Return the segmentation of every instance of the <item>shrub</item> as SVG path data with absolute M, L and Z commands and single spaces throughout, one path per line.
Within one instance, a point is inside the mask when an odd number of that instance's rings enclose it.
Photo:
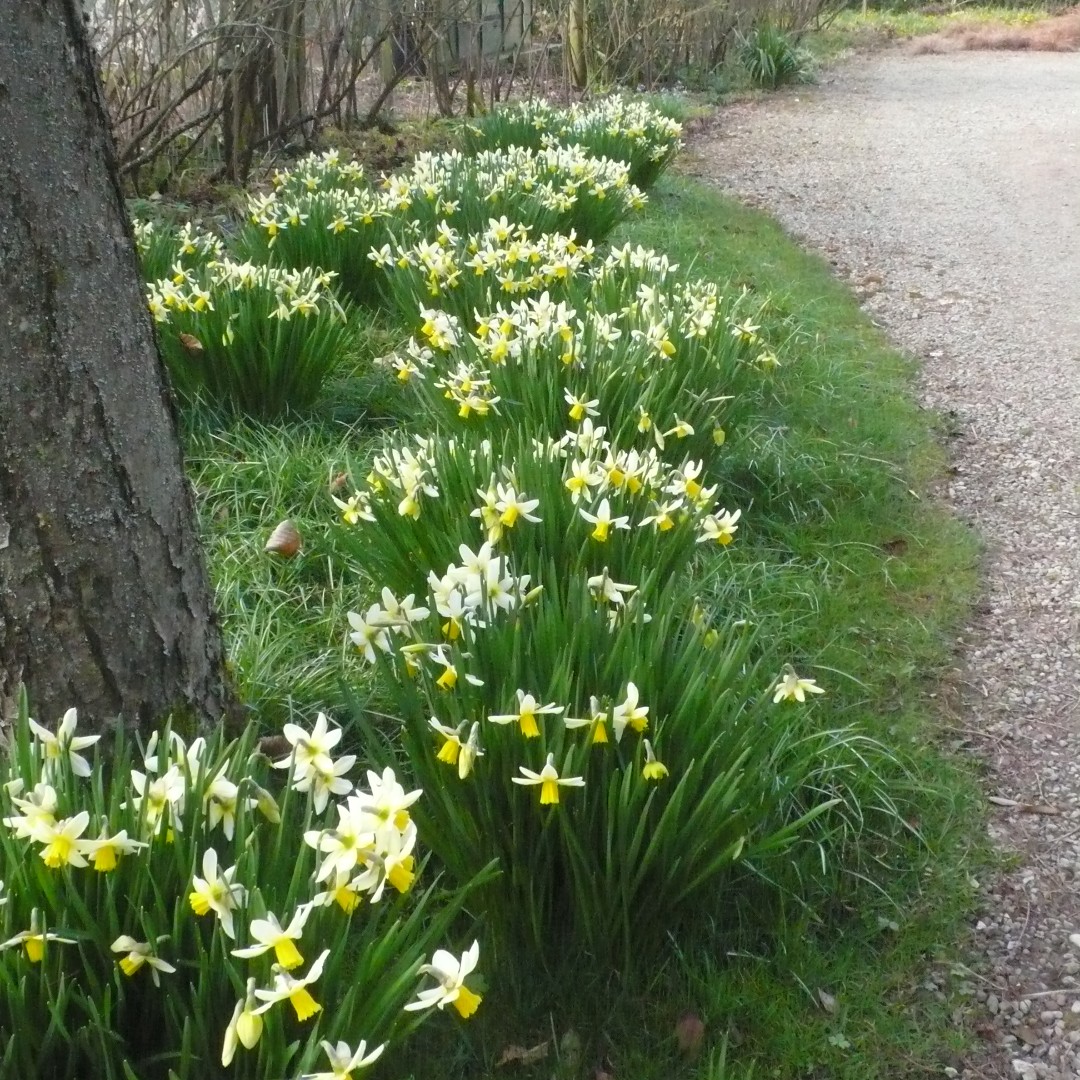
M 462 893 L 440 905 L 438 885 L 412 889 L 417 876 L 416 827 L 410 815 L 421 792 L 406 793 L 391 771 L 367 774 L 367 789 L 349 779 L 355 756 L 331 757 L 340 734 L 320 715 L 312 731 L 287 724 L 274 769 L 250 728 L 233 743 L 219 734 L 187 744 L 168 726 L 139 752 L 120 734 L 109 759 L 90 762 L 80 753 L 97 739 L 75 736 L 76 714 L 71 709 L 55 734 L 31 723 L 23 700 L 11 751 L 0 759 L 3 811 L 0 844 L 6 875 L 0 919 L 0 1072 L 6 1075 L 137 1080 L 295 1076 L 326 1063 L 320 1040 L 373 1052 L 408 1035 L 423 1015 L 404 1009 L 417 990 L 423 961 L 460 907 Z M 459 1007 L 475 1005 L 466 986 Z
M 149 304 L 158 329 L 158 341 L 170 369 L 174 388 L 189 400 L 200 399 L 265 420 L 309 407 L 318 397 L 324 380 L 351 345 L 352 337 L 345 313 L 329 286 L 333 275 L 317 269 L 289 270 L 219 259 L 193 271 L 178 267 L 174 275 L 148 285 Z
M 805 60 L 803 55 L 788 35 L 774 25 L 766 22 L 754 28 L 747 35 L 740 35 L 738 49 L 739 58 L 755 85 L 775 89 L 782 84 L 800 78 L 805 70 Z

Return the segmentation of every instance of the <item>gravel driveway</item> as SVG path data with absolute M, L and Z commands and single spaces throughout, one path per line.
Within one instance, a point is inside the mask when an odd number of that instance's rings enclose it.
M 946 495 L 958 514 L 978 528 L 987 546 L 985 602 L 959 642 L 960 727 L 968 729 L 988 763 L 987 794 L 1019 806 L 992 805 L 992 835 L 1004 849 L 1020 852 L 1017 868 L 985 884 L 975 940 L 983 955 L 969 1022 L 986 1035 L 986 1052 L 960 1074 L 973 1078 L 1080 1078 L 1080 951 L 1068 939 L 1080 926 L 1080 544 L 1080 54 L 972 53 L 918 56 L 890 52 L 844 64 L 820 83 L 723 110 L 718 130 L 692 144 L 696 171 L 725 189 L 774 213 L 790 231 L 827 256 L 897 343 L 922 358 L 921 399 L 951 417 L 953 467 Z

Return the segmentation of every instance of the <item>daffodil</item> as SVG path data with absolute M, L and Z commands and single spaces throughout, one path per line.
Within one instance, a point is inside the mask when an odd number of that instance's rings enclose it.
M 797 675 L 791 664 L 785 664 L 780 677 L 775 687 L 773 702 L 778 703 L 785 700 L 790 701 L 805 702 L 807 693 L 814 694 L 822 694 L 826 691 L 817 685 L 815 680 L 803 678 Z
M 541 706 L 532 694 L 519 689 L 516 691 L 518 704 L 517 712 L 510 714 L 489 715 L 488 720 L 493 723 L 502 725 L 518 723 L 522 734 L 526 738 L 539 737 L 540 731 L 536 719 L 537 715 L 557 715 L 564 712 L 564 707 L 551 703 Z
M 262 1015 L 279 1002 L 287 1001 L 293 1006 L 298 1020 L 306 1021 L 322 1010 L 322 1005 L 315 1001 L 308 989 L 321 975 L 326 960 L 330 953 L 328 948 L 322 952 L 302 979 L 295 978 L 286 972 L 275 967 L 273 988 L 267 989 L 256 989 L 254 993 L 263 1003 L 254 1010 L 254 1015 Z
M 599 542 L 604 542 L 608 540 L 611 528 L 622 529 L 626 530 L 630 528 L 628 516 L 612 517 L 609 501 L 606 497 L 601 502 L 595 515 L 582 508 L 578 511 L 582 518 L 595 526 L 590 535 Z
M 131 771 L 132 783 L 137 793 L 132 802 L 136 811 L 144 815 L 147 836 L 155 836 L 164 825 L 168 833 L 180 828 L 180 810 L 186 794 L 186 787 L 183 775 L 176 765 L 172 764 L 162 776 L 151 779 L 148 775 L 136 770 Z
M 347 501 L 340 500 L 335 496 L 331 496 L 336 506 L 340 509 L 343 521 L 350 526 L 356 525 L 360 520 L 372 522 L 375 520 L 370 508 L 366 495 L 358 491 L 353 494 Z
M 311 792 L 313 808 L 317 814 L 322 814 L 325 810 L 331 794 L 338 795 L 346 794 L 352 790 L 353 783 L 344 776 L 355 764 L 357 755 L 345 755 L 335 760 L 323 757 L 316 758 L 304 775 L 294 780 L 293 790 L 303 793 Z
M 121 935 L 111 945 L 111 951 L 125 954 L 119 961 L 119 966 L 125 975 L 131 977 L 145 965 L 149 967 L 155 986 L 160 986 L 159 972 L 174 973 L 176 968 L 153 954 L 151 944 L 147 942 L 139 942 L 127 935 Z
M 362 899 L 360 886 L 354 881 L 349 879 L 348 875 L 343 875 L 336 878 L 331 886 L 327 889 L 315 894 L 311 901 L 314 906 L 329 906 L 335 903 L 347 914 L 352 914 L 359 905 Z
M 540 801 L 541 805 L 557 804 L 560 800 L 558 788 L 562 786 L 571 787 L 585 787 L 585 780 L 580 777 L 560 777 L 554 765 L 554 754 L 549 752 L 544 768 L 538 773 L 523 766 L 518 766 L 523 777 L 511 777 L 513 783 L 524 786 L 541 785 Z
M 590 696 L 590 703 L 589 716 L 581 718 L 564 718 L 564 724 L 569 729 L 592 727 L 591 745 L 609 743 L 609 739 L 607 729 L 608 713 L 601 708 L 599 700 L 596 696 Z
M 349 636 L 359 652 L 371 663 L 375 663 L 377 659 L 377 650 L 387 653 L 391 651 L 390 639 L 386 629 L 374 621 L 382 610 L 375 604 L 367 613 L 366 618 L 353 611 L 347 612 L 347 618 L 352 630 Z
M 77 752 L 91 746 L 99 741 L 101 735 L 83 736 L 75 736 L 74 732 L 77 725 L 77 709 L 71 708 L 66 711 L 55 734 L 49 731 L 30 718 L 29 725 L 36 739 L 41 745 L 41 750 L 44 761 L 43 774 L 46 780 L 54 778 L 57 769 L 64 758 L 68 760 L 73 774 L 80 777 L 89 777 L 91 773 L 91 765 Z
M 564 481 L 564 485 L 571 495 L 571 501 L 575 504 L 583 497 L 588 495 L 590 488 L 602 484 L 605 475 L 597 469 L 592 461 L 587 460 L 572 460 L 571 465 L 571 475 Z
M 642 775 L 644 779 L 657 781 L 668 776 L 668 768 L 657 759 L 649 740 L 645 739 L 644 744 L 646 760 L 642 768 Z
M 710 514 L 702 521 L 702 532 L 697 538 L 697 542 L 706 542 L 711 540 L 725 546 L 731 543 L 738 528 L 738 521 L 741 515 L 741 509 L 730 513 L 724 508 L 714 515 Z
M 204 805 L 206 810 L 208 827 L 211 832 L 220 824 L 227 840 L 232 840 L 234 836 L 239 790 L 237 785 L 223 776 L 217 776 L 207 787 L 204 794 Z M 254 809 L 258 801 L 249 798 L 246 802 L 247 809 Z
M 332 760 L 332 752 L 342 737 L 341 728 L 330 728 L 328 718 L 321 711 L 317 716 L 313 729 L 309 732 L 298 725 L 288 723 L 283 726 L 283 735 L 293 749 L 289 756 L 273 763 L 273 767 L 279 769 L 293 768 L 294 779 L 300 779 L 312 770 L 316 762 L 323 765 Z
M 519 519 L 535 523 L 542 519 L 532 513 L 539 505 L 539 499 L 529 499 L 523 495 L 519 495 L 513 485 L 505 485 L 499 484 L 496 489 L 497 497 L 495 508 L 499 515 L 499 523 L 506 528 L 513 528 Z
M 41 925 L 40 912 L 36 908 L 31 911 L 31 921 L 30 928 L 17 934 L 0 945 L 0 951 L 14 947 L 23 946 L 25 950 L 28 961 L 32 963 L 39 963 L 43 959 L 46 943 L 51 942 L 70 944 L 76 944 L 75 939 L 67 938 L 51 932 L 44 931 Z
M 467 742 L 462 746 L 458 758 L 458 768 L 459 778 L 463 780 L 469 776 L 477 758 L 485 755 L 480 745 L 480 726 L 478 722 L 473 722 Z
M 443 739 L 443 743 L 436 756 L 438 760 L 450 765 L 457 765 L 463 744 L 461 738 L 465 721 L 460 724 L 457 729 L 451 729 L 440 723 L 435 717 L 430 717 L 429 724 Z
M 203 877 L 193 876 L 193 890 L 189 895 L 189 903 L 196 915 L 204 916 L 212 911 L 220 921 L 224 932 L 230 938 L 235 940 L 234 913 L 246 899 L 246 888 L 241 884 L 233 881 L 236 871 L 236 865 L 219 874 L 217 852 L 211 847 L 204 852 L 202 860 Z
M 287 926 L 283 928 L 277 918 L 271 911 L 265 919 L 253 919 L 248 931 L 257 944 L 243 948 L 232 950 L 232 955 L 246 959 L 255 958 L 273 949 L 278 964 L 287 971 L 302 965 L 303 959 L 295 944 L 302 935 L 303 929 L 312 909 L 309 905 L 302 905 L 296 911 Z
M 88 864 L 85 856 L 86 842 L 79 839 L 89 824 L 89 812 L 82 811 L 71 818 L 58 821 L 53 824 L 42 823 L 33 839 L 44 846 L 40 855 L 46 866 L 56 869 L 69 865 L 77 867 L 84 867 Z
M 256 1007 L 255 988 L 257 981 L 253 978 L 248 978 L 244 997 L 237 1002 L 225 1033 L 221 1059 L 223 1067 L 227 1067 L 232 1063 L 238 1044 L 250 1050 L 256 1046 L 262 1034 L 264 1022 Z
M 587 585 L 594 599 L 600 602 L 605 601 L 614 605 L 623 605 L 626 597 L 634 593 L 638 587 L 633 585 L 616 583 L 609 575 L 606 566 L 602 574 L 589 577 L 587 581 Z
M 334 1045 L 324 1040 L 319 1043 L 327 1055 L 331 1071 L 306 1074 L 300 1080 L 351 1080 L 354 1072 L 368 1067 L 380 1057 L 385 1049 L 386 1044 L 382 1044 L 368 1053 L 366 1041 L 361 1041 L 354 1052 L 343 1040 Z
M 133 854 L 140 850 L 149 846 L 146 842 L 129 839 L 126 829 L 109 836 L 107 821 L 103 826 L 98 839 L 84 841 L 84 851 L 90 858 L 94 870 L 100 872 L 109 872 L 115 868 L 121 856 Z
M 39 782 L 25 799 L 12 790 L 11 794 L 12 802 L 21 813 L 3 819 L 3 824 L 14 832 L 16 839 L 36 839 L 44 829 L 54 826 L 56 821 L 55 815 L 58 805 L 57 793 L 50 784 Z
M 436 950 L 430 963 L 422 966 L 419 973 L 434 976 L 438 985 L 419 992 L 417 1000 L 404 1005 L 405 1011 L 414 1011 L 434 1007 L 442 1008 L 451 1003 L 465 1020 L 473 1015 L 481 1003 L 482 997 L 466 987 L 464 979 L 475 970 L 479 957 L 479 945 L 475 940 L 471 947 L 459 958 L 445 950 Z
M 647 729 L 649 708 L 639 706 L 639 696 L 637 686 L 632 682 L 628 682 L 625 701 L 614 707 L 612 714 L 612 725 L 615 736 L 616 742 L 620 741 L 627 725 L 639 733 Z
M 571 420 L 578 422 L 588 417 L 594 417 L 598 415 L 599 399 L 588 399 L 572 394 L 569 388 L 564 388 L 564 399 L 570 407 L 569 414 Z
M 404 831 L 411 822 L 408 810 L 422 795 L 420 788 L 407 793 L 398 781 L 393 769 L 387 765 L 381 775 L 370 770 L 366 774 L 370 793 L 357 793 L 357 806 L 400 831 Z

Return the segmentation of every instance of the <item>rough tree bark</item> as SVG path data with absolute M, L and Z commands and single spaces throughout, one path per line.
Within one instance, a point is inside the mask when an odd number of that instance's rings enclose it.
M 121 713 L 128 724 L 145 724 L 174 709 L 203 721 L 219 717 L 228 704 L 220 640 L 196 532 L 192 498 L 184 475 L 173 407 L 142 290 L 96 71 L 77 0 L 3 0 L 0 4 L 0 703 L 9 702 L 20 680 L 27 684 L 35 716 L 50 722 L 74 704 L 81 718 L 100 726 Z

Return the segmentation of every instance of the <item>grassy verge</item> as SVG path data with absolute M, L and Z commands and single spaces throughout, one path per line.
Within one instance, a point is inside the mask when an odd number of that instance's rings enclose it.
M 911 401 L 912 364 L 890 349 L 822 261 L 798 249 L 772 220 L 690 182 L 670 182 L 655 194 L 649 217 L 627 229 L 627 240 L 663 247 L 697 273 L 771 296 L 775 318 L 792 317 L 800 335 L 797 378 L 787 378 L 775 412 L 761 420 L 759 470 L 765 476 L 770 452 L 776 467 L 749 520 L 762 519 L 764 527 L 747 531 L 736 553 L 749 613 L 773 612 L 770 632 L 787 638 L 793 655 L 832 689 L 836 723 L 858 722 L 906 755 L 910 774 L 896 779 L 895 798 L 914 830 L 905 849 L 889 851 L 882 863 L 837 867 L 830 887 L 805 908 L 768 914 L 778 938 L 763 950 L 760 919 L 743 914 L 742 946 L 718 955 L 708 942 L 691 948 L 677 971 L 687 990 L 682 1007 L 697 1008 L 712 1032 L 730 1032 L 732 1075 L 756 1061 L 758 1076 L 901 1077 L 943 1068 L 957 1048 L 948 998 L 927 980 L 938 969 L 960 994 L 966 988 L 949 973 L 971 894 L 970 876 L 981 865 L 975 792 L 970 778 L 942 749 L 942 734 L 924 693 L 948 663 L 950 634 L 977 589 L 975 541 L 961 526 L 918 495 L 943 465 L 930 418 Z M 664 1075 L 641 1061 L 621 1075 Z
M 773 222 L 688 181 L 668 180 L 654 192 L 649 211 L 617 238 L 661 249 L 694 274 L 769 298 L 762 317 L 771 340 L 787 340 L 774 394 L 765 394 L 727 474 L 745 518 L 738 542 L 726 551 L 724 577 L 703 567 L 699 587 L 734 617 L 758 622 L 804 673 L 829 686 L 830 724 L 855 724 L 897 750 L 903 760 L 890 778 L 891 813 L 899 811 L 911 830 L 900 845 L 877 836 L 877 808 L 869 806 L 828 849 L 848 854 L 829 866 L 813 892 L 785 902 L 818 850 L 809 841 L 790 864 L 790 890 L 760 889 L 752 878 L 724 890 L 725 906 L 711 913 L 710 930 L 679 940 L 672 959 L 647 987 L 614 987 L 607 1001 L 574 1002 L 560 1018 L 506 1015 L 493 988 L 463 1047 L 455 1029 L 445 1045 L 424 1039 L 412 1071 L 417 1080 L 431 1075 L 434 1061 L 445 1076 L 498 1076 L 508 1047 L 543 1048 L 533 1065 L 517 1063 L 518 1075 L 708 1078 L 777 1077 L 898 1078 L 950 1065 L 960 1041 L 948 1018 L 966 984 L 954 971 L 974 874 L 982 866 L 974 785 L 945 752 L 925 693 L 949 659 L 949 636 L 974 594 L 976 553 L 971 536 L 919 495 L 941 467 L 931 420 L 910 401 L 911 365 L 888 347 L 822 262 L 798 250 Z M 344 408 L 334 389 L 308 421 L 278 428 L 193 421 L 188 448 L 232 660 L 243 692 L 268 721 L 340 706 L 345 610 L 360 607 L 363 584 L 334 577 L 327 492 L 339 463 L 362 456 L 385 409 Z M 277 562 L 261 550 L 270 530 L 285 517 L 295 520 L 306 541 L 302 557 Z M 680 1049 L 677 1027 L 688 1013 L 705 1026 L 702 1045 Z
M 889 43 L 959 29 L 975 30 L 990 27 L 1024 28 L 1042 22 L 1051 17 L 1052 11 L 1039 8 L 1023 8 L 992 5 L 975 5 L 947 12 L 869 10 L 864 14 L 855 10 L 844 11 L 824 29 L 808 34 L 802 43 L 818 62 L 828 62 L 847 52 L 880 47 Z
M 977 552 L 971 535 L 918 494 L 943 466 L 929 417 L 911 401 L 912 364 L 890 349 L 822 262 L 798 249 L 771 220 L 689 182 L 666 181 L 655 194 L 647 217 L 623 229 L 620 239 L 662 248 L 695 274 L 771 296 L 770 324 L 797 328 L 797 369 L 782 372 L 772 407 L 760 415 L 746 466 L 758 480 L 723 581 L 702 580 L 703 588 L 741 599 L 733 616 L 765 621 L 768 633 L 784 641 L 799 668 L 829 684 L 832 722 L 859 724 L 903 755 L 890 792 L 911 830 L 905 843 L 877 843 L 873 809 L 852 823 L 849 860 L 831 867 L 816 891 L 801 902 L 765 901 L 752 880 L 740 882 L 733 908 L 713 912 L 713 932 L 679 944 L 675 957 L 646 988 L 618 987 L 608 1003 L 576 1002 L 576 1021 L 496 1016 L 470 1029 L 475 1043 L 449 1070 L 455 1076 L 501 1075 L 497 1064 L 509 1045 L 544 1048 L 530 1075 L 727 1078 L 766 1077 L 894 1078 L 921 1075 L 954 1063 L 965 1039 L 950 1020 L 958 998 L 970 991 L 959 961 L 974 875 L 984 864 L 973 780 L 950 757 L 926 694 L 948 662 L 950 634 L 975 593 Z M 705 1025 L 701 1056 L 680 1049 L 679 1024 L 689 1015 Z M 810 848 L 791 862 L 792 894 L 804 860 L 820 857 Z

